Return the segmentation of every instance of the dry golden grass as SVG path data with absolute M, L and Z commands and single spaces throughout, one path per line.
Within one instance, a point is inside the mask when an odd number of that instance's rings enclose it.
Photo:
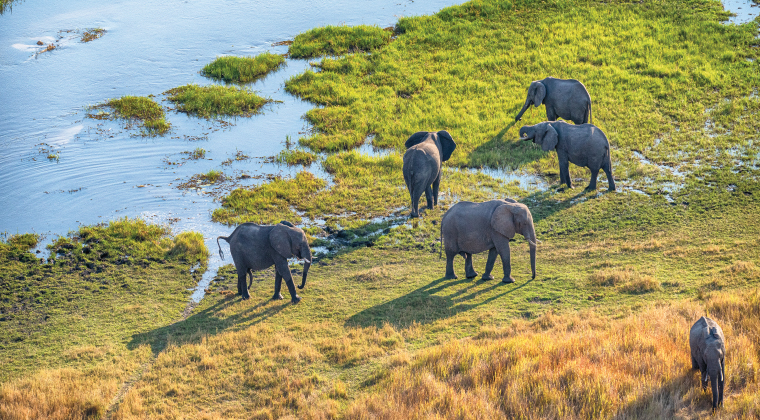
M 661 290 L 660 282 L 653 277 L 639 272 L 630 266 L 625 268 L 611 268 L 598 270 L 589 277 L 590 283 L 595 286 L 617 286 L 621 292 L 636 294 L 645 293 Z
M 472 339 L 459 340 L 422 351 L 408 367 L 396 369 L 369 395 L 357 400 L 347 409 L 346 419 L 418 419 L 455 418 L 460 419 L 513 418 L 535 419 L 548 418 L 580 419 L 595 418 L 699 418 L 710 414 L 710 394 L 701 392 L 696 373 L 691 370 L 688 331 L 695 320 L 705 313 L 696 303 L 680 303 L 668 306 L 654 306 L 637 315 L 620 320 L 602 319 L 592 313 L 567 316 L 560 316 L 550 313 L 531 324 L 517 322 L 501 331 L 491 330 Z M 717 294 L 707 299 L 706 312 L 722 325 L 727 338 L 727 382 L 725 407 L 718 412 L 718 418 L 757 418 L 760 414 L 760 353 L 760 294 L 756 291 L 745 294 Z

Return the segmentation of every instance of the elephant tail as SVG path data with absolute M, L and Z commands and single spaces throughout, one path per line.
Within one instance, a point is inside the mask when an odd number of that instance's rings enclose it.
M 229 243 L 229 237 L 222 236 L 218 236 L 220 237 L 217 237 L 217 244 L 219 248 L 219 254 L 222 260 L 225 258 L 223 252 L 219 243 L 219 239 L 222 239 Z
M 590 98 L 588 106 L 587 111 L 588 120 L 589 124 L 593 124 L 592 113 L 592 108 Z

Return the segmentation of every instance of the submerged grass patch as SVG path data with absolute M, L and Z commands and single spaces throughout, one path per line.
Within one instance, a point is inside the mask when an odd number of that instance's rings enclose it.
M 242 57 L 230 56 L 218 57 L 212 62 L 207 65 L 200 71 L 205 76 L 230 82 L 240 82 L 244 83 L 253 81 L 280 67 L 286 60 L 280 55 L 266 52 L 253 57 Z
M 83 32 L 81 38 L 80 37 L 81 42 L 90 42 L 103 36 L 106 32 L 106 30 L 102 28 L 94 28 L 92 29 L 88 29 Z
M 296 36 L 289 48 L 291 58 L 309 58 L 324 55 L 339 55 L 348 53 L 373 51 L 390 42 L 393 33 L 376 26 L 363 25 L 351 26 L 329 26 L 314 28 Z
M 140 125 L 144 128 L 144 135 L 162 135 L 168 132 L 172 125 L 165 120 L 165 114 L 163 108 L 150 97 L 130 96 L 124 96 L 118 99 L 112 99 L 102 105 L 94 107 L 95 108 L 106 106 L 114 110 L 117 117 L 129 120 L 138 120 Z M 104 118 L 108 115 L 89 115 L 94 118 Z
M 250 116 L 258 113 L 261 107 L 272 100 L 263 98 L 248 89 L 231 86 L 212 85 L 206 86 L 200 86 L 192 84 L 171 89 L 165 93 L 169 95 L 168 99 L 177 105 L 177 110 L 203 117 L 224 116 Z

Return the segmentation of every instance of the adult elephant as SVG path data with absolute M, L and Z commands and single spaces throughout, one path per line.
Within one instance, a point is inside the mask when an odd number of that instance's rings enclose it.
M 224 255 L 219 244 L 218 239 L 228 241 L 238 277 L 238 293 L 244 299 L 250 299 L 246 282 L 246 276 L 249 271 L 256 271 L 265 269 L 274 265 L 276 270 L 275 279 L 275 287 L 273 300 L 284 299 L 280 293 L 282 280 L 284 279 L 291 296 L 292 303 L 298 303 L 301 299 L 297 294 L 287 260 L 293 256 L 304 261 L 302 283 L 298 288 L 303 289 L 305 285 L 312 258 L 306 235 L 301 229 L 286 221 L 273 226 L 245 223 L 238 226 L 229 237 L 218 236 L 217 241 L 220 257 L 224 260 Z
M 556 149 L 558 157 L 560 172 L 560 184 L 565 183 L 569 189 L 573 187 L 569 173 L 569 161 L 579 166 L 590 168 L 591 178 L 586 190 L 592 191 L 596 189 L 597 176 L 600 169 L 604 170 L 608 179 L 609 191 L 613 191 L 616 189 L 612 172 L 610 148 L 609 141 L 602 130 L 591 124 L 572 125 L 561 121 L 556 122 L 544 122 L 531 126 L 522 126 L 519 131 L 520 138 L 524 140 L 531 140 L 542 147 L 543 151 L 550 151 Z
M 519 121 L 526 110 L 532 103 L 536 108 L 545 103 L 547 121 L 556 121 L 558 117 L 579 124 L 592 123 L 591 98 L 585 87 L 580 81 L 573 79 L 557 79 L 550 76 L 544 79 L 531 82 L 524 105 L 514 120 Z
M 710 318 L 701 317 L 691 328 L 689 339 L 692 363 L 692 369 L 699 369 L 701 374 L 701 380 L 703 391 L 707 386 L 708 374 L 711 383 L 712 393 L 712 408 L 714 413 L 716 407 L 723 404 L 723 400 L 725 376 L 725 338 L 719 325 Z
M 403 157 L 403 174 L 406 185 L 411 197 L 411 217 L 419 217 L 419 200 L 423 192 L 426 194 L 427 208 L 431 210 L 438 201 L 438 193 L 442 170 L 441 164 L 449 159 L 456 147 L 456 143 L 446 130 L 435 132 L 417 132 L 410 136 L 405 143 L 406 151 Z
M 536 277 L 536 238 L 532 216 L 527 206 L 510 199 L 499 199 L 480 203 L 462 201 L 451 207 L 444 215 L 441 222 L 441 232 L 442 248 L 445 249 L 447 259 L 445 277 L 449 279 L 457 279 L 453 267 L 453 259 L 458 254 L 465 258 L 466 278 L 473 278 L 477 276 L 472 264 L 472 254 L 488 250 L 489 253 L 485 271 L 481 279 L 489 280 L 494 278 L 491 274 L 497 254 L 501 257 L 503 268 L 503 283 L 513 283 L 514 279 L 511 275 L 510 247 L 509 242 L 517 233 L 522 234 L 529 243 L 532 278 Z

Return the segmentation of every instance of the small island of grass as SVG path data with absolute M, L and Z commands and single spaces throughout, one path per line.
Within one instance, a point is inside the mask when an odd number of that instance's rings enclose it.
M 143 135 L 162 135 L 169 131 L 172 125 L 165 120 L 165 114 L 163 108 L 150 97 L 132 96 L 124 96 L 118 99 L 112 99 L 101 105 L 95 107 L 109 107 L 114 109 L 116 117 L 133 120 L 137 120 L 141 121 L 141 125 L 145 130 Z
M 177 104 L 177 110 L 183 112 L 194 114 L 201 117 L 226 116 L 249 116 L 257 113 L 261 107 L 272 100 L 263 98 L 247 89 L 230 86 L 213 85 L 207 86 L 200 86 L 191 84 L 167 90 L 168 99 Z
M 264 76 L 270 72 L 280 67 L 285 61 L 281 55 L 266 52 L 255 57 L 244 57 L 230 56 L 218 57 L 212 62 L 208 64 L 201 70 L 201 74 L 208 77 L 229 82 L 239 82 L 244 83 L 254 81 Z

